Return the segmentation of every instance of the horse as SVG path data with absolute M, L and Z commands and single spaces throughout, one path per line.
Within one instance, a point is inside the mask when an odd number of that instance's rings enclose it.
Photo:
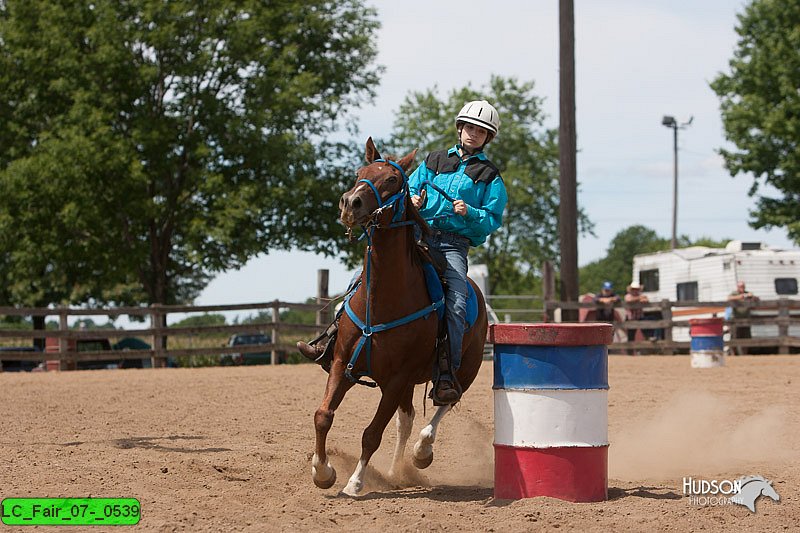
M 379 405 L 370 423 L 363 431 L 360 460 L 342 493 L 355 498 L 362 491 L 368 462 L 381 443 L 382 435 L 393 414 L 397 411 L 397 442 L 389 474 L 392 479 L 403 464 L 405 448 L 411 434 L 415 412 L 412 404 L 415 385 L 427 383 L 431 378 L 434 366 L 439 320 L 426 287 L 422 258 L 418 250 L 415 233 L 429 234 L 430 228 L 411 202 L 406 174 L 413 163 L 416 150 L 397 160 L 381 158 L 370 136 L 366 143 L 365 157 L 366 165 L 358 170 L 355 185 L 342 195 L 339 205 L 341 222 L 351 231 L 359 225 L 368 237 L 361 282 L 348 301 L 349 311 L 342 315 L 323 399 L 314 416 L 315 436 L 315 451 L 312 461 L 312 480 L 321 489 L 331 488 L 336 480 L 336 472 L 328 460 L 326 444 L 336 411 L 348 390 L 357 382 L 367 384 L 358 377 L 369 376 L 382 393 Z M 474 282 L 469 279 L 478 299 L 478 316 L 473 326 L 466 331 L 463 342 L 461 365 L 456 374 L 464 393 L 473 382 L 481 365 L 488 324 L 484 299 Z M 429 424 L 423 428 L 413 449 L 412 464 L 421 469 L 431 465 L 438 424 L 453 406 L 438 406 Z

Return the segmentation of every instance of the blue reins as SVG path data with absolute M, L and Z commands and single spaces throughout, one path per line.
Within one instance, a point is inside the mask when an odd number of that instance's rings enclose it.
M 367 240 L 367 254 L 365 274 L 366 289 L 365 312 L 365 320 L 361 320 L 351 307 L 350 300 L 357 290 L 358 284 L 345 299 L 344 306 L 346 312 L 353 323 L 361 330 L 362 334 L 346 367 L 345 376 L 352 382 L 376 388 L 376 383 L 362 380 L 361 377 L 371 377 L 371 345 L 370 338 L 372 334 L 394 328 L 428 316 L 444 305 L 444 296 L 435 302 L 409 315 L 387 323 L 372 325 L 371 320 L 370 298 L 371 286 L 371 257 L 373 249 L 372 238 L 377 225 L 371 224 L 364 229 Z M 393 161 L 381 159 L 377 159 L 373 162 L 382 162 L 390 164 L 398 170 L 403 180 L 403 184 L 400 191 L 392 195 L 384 201 L 376 187 L 370 180 L 360 179 L 357 183 L 366 183 L 372 190 L 376 197 L 378 206 L 377 211 L 394 204 L 394 214 L 388 228 L 395 228 L 410 225 L 417 225 L 414 220 L 401 220 L 405 214 L 405 203 L 409 193 L 408 178 L 400 165 Z M 353 374 L 354 367 L 362 350 L 366 345 L 366 371 Z

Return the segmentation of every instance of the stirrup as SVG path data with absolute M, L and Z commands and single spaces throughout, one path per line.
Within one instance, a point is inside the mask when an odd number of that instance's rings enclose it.
M 452 374 L 441 374 L 434 383 L 429 395 L 435 406 L 451 405 L 457 403 L 461 398 L 463 391 L 456 377 Z M 449 383 L 449 386 L 442 386 Z
M 323 342 L 326 342 L 321 354 L 315 358 L 312 356 L 305 354 L 301 351 L 301 355 L 321 366 L 326 372 L 330 373 L 331 366 L 333 358 L 333 352 L 336 342 L 338 331 L 338 324 L 339 320 L 338 317 L 328 326 L 324 332 L 307 344 L 315 348 Z

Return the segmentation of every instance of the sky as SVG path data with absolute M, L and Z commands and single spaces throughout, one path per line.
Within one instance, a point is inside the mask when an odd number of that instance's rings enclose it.
M 745 3 L 734 0 L 602 0 L 575 0 L 575 45 L 578 203 L 594 224 L 594 234 L 579 237 L 579 265 L 603 258 L 612 237 L 633 224 L 643 224 L 667 239 L 672 235 L 673 132 L 660 123 L 665 114 L 683 121 L 693 117 L 692 125 L 679 132 L 679 165 L 678 234 L 693 237 L 730 238 L 792 248 L 783 230 L 757 231 L 748 227 L 748 212 L 755 204 L 747 193 L 753 181 L 749 176 L 730 177 L 716 151 L 726 146 L 719 114 L 719 100 L 708 84 L 721 72 L 726 72 L 736 44 L 736 15 Z M 389 137 L 397 108 L 409 92 L 436 87 L 442 97 L 452 89 L 468 86 L 478 89 L 487 85 L 492 74 L 536 83 L 534 92 L 544 99 L 545 126 L 558 129 L 559 63 L 558 0 L 476 1 L 367 0 L 377 10 L 382 26 L 377 35 L 378 63 L 386 67 L 375 100 L 358 112 L 361 136 Z M 317 269 L 330 269 L 330 292 L 344 291 L 351 275 L 338 261 L 302 252 L 271 252 L 252 259 L 243 269 L 219 274 L 195 301 L 201 305 L 272 301 L 302 302 L 316 294 Z

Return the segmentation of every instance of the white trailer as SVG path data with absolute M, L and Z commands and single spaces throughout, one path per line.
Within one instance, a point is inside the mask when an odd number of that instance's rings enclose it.
M 725 301 L 731 292 L 735 291 L 738 282 L 745 282 L 747 290 L 763 300 L 776 300 L 784 297 L 797 298 L 800 275 L 800 249 L 786 250 L 768 247 L 760 243 L 744 243 L 740 241 L 732 241 L 724 248 L 693 247 L 634 256 L 633 279 L 642 284 L 644 294 L 652 301 L 667 299 L 673 301 Z
M 642 285 L 644 293 L 652 303 L 665 299 L 674 301 L 724 302 L 736 288 L 738 282 L 745 282 L 747 290 L 763 300 L 797 299 L 800 274 L 800 249 L 787 250 L 769 247 L 761 243 L 730 241 L 725 248 L 694 247 L 636 255 L 633 262 L 633 280 L 637 280 Z M 673 314 L 682 318 L 706 316 L 724 311 L 725 307 L 716 309 L 702 308 L 676 310 Z M 766 337 L 777 335 L 777 326 L 753 326 L 753 336 Z M 687 328 L 677 328 L 673 333 L 674 340 L 688 340 L 688 331 L 679 331 Z

